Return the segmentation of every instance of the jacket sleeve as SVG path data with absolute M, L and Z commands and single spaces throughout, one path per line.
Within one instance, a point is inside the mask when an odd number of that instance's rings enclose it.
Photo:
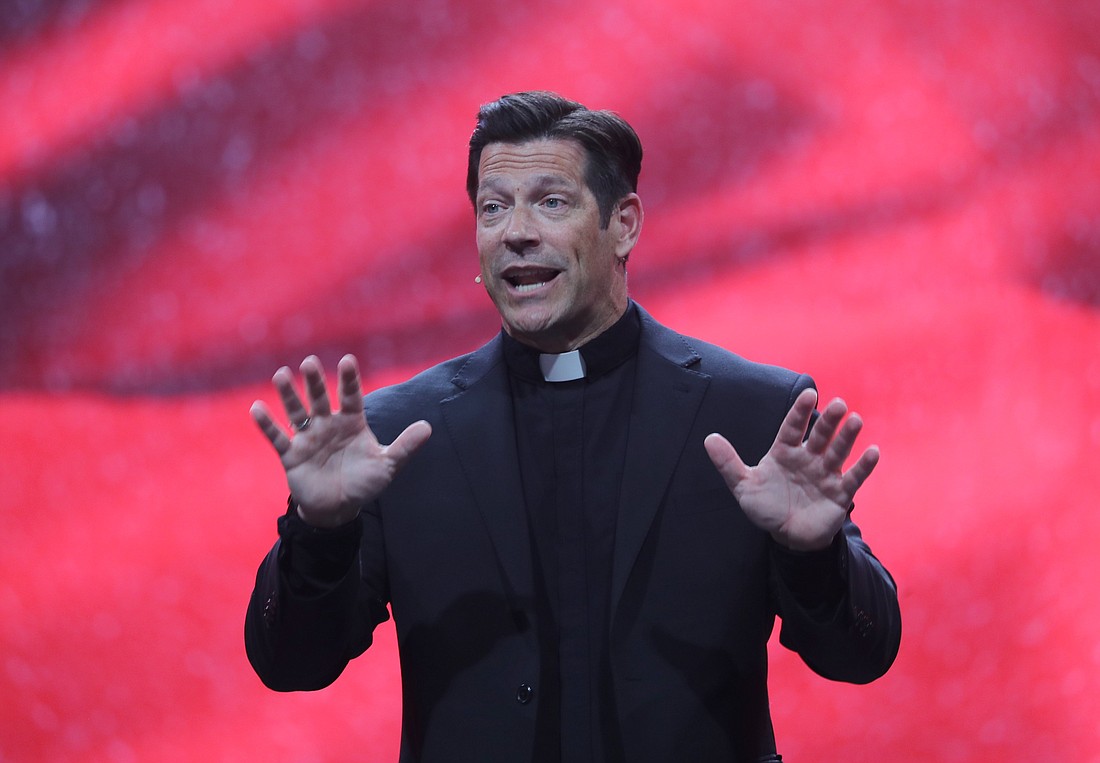
M 320 530 L 304 524 L 292 505 L 278 523 L 279 538 L 260 566 L 246 614 L 245 643 L 248 659 L 265 686 L 278 691 L 317 690 L 333 683 L 350 661 L 371 646 L 373 628 L 388 618 L 381 532 L 372 506 L 364 509 L 356 520 L 335 530 Z
M 883 565 L 874 557 L 855 524 L 849 519 L 828 551 L 817 555 L 799 556 L 774 546 L 772 557 L 772 594 L 781 620 L 780 643 L 799 654 L 811 669 L 826 678 L 853 683 L 867 683 L 883 675 L 893 663 L 900 645 L 901 619 L 895 582 Z

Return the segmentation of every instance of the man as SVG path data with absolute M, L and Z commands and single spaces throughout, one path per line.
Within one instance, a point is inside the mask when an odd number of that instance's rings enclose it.
M 503 331 L 486 346 L 362 399 L 356 359 L 346 355 L 337 366 L 339 410 L 332 412 L 320 362 L 312 356 L 300 365 L 307 399 L 300 399 L 288 368 L 273 378 L 294 433 L 282 429 L 259 401 L 251 413 L 281 458 L 292 496 L 275 547 L 260 568 L 245 624 L 248 656 L 264 683 L 277 690 L 322 689 L 371 644 L 371 630 L 393 611 L 400 648 L 403 685 L 402 761 L 778 761 L 768 708 L 766 647 L 777 613 L 782 619 L 781 641 L 823 677 L 867 683 L 887 671 L 899 648 L 900 618 L 894 585 L 849 518 L 853 496 L 879 459 L 872 447 L 843 469 L 862 424 L 836 399 L 815 415 L 816 393 L 808 376 L 753 363 L 660 326 L 627 296 L 626 263 L 643 227 L 643 208 L 636 191 L 642 151 L 635 132 L 621 118 L 545 93 L 519 93 L 482 107 L 470 144 L 468 188 L 475 212 L 481 280 L 501 315 Z

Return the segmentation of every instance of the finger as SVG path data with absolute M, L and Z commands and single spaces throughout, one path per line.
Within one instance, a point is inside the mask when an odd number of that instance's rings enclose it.
M 828 471 L 835 472 L 840 470 L 851 453 L 858 435 L 863 427 L 862 418 L 854 412 L 843 424 L 836 436 L 832 441 L 823 456 L 823 464 Z
M 340 359 L 338 366 L 339 386 L 339 408 L 342 413 L 362 414 L 363 410 L 362 390 L 358 363 L 354 355 L 349 354 Z
M 288 435 L 280 426 L 276 424 L 267 407 L 262 401 L 255 401 L 250 409 L 250 415 L 257 425 L 273 446 L 280 457 L 290 448 L 290 439 Z
M 429 423 L 425 421 L 417 421 L 407 427 L 390 445 L 385 448 L 387 454 L 393 461 L 395 469 L 400 469 L 404 464 L 431 436 L 432 429 Z
M 791 408 L 787 413 L 780 427 L 775 442 L 791 447 L 800 447 L 806 432 L 810 416 L 817 401 L 817 390 L 809 388 L 799 394 Z
M 280 396 L 281 401 L 289 421 L 293 424 L 301 424 L 309 417 L 309 413 L 304 406 L 294 385 L 293 374 L 289 367 L 284 366 L 276 371 L 272 379 L 274 385 Z
M 824 452 L 836 433 L 839 426 L 847 412 L 847 405 L 839 397 L 829 403 L 813 425 L 806 440 L 806 448 L 812 453 L 820 455 Z
M 312 354 L 302 361 L 300 367 L 309 401 L 311 416 L 324 416 L 331 414 L 331 406 L 325 383 L 323 367 L 319 358 Z
M 849 501 L 853 498 L 858 490 L 864 483 L 880 460 L 880 453 L 877 446 L 870 446 L 860 457 L 854 465 L 843 475 L 841 484 L 848 496 Z
M 717 433 L 713 433 L 704 438 L 704 446 L 713 464 L 725 481 L 731 492 L 748 475 L 749 470 L 739 456 L 732 444 L 724 437 Z

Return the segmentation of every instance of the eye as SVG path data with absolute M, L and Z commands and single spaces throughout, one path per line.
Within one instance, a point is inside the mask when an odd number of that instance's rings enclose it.
M 487 202 L 481 205 L 481 213 L 490 215 L 499 212 L 502 208 L 501 204 L 494 202 Z
M 549 197 L 542 202 L 546 208 L 553 210 L 560 209 L 565 206 L 565 200 L 558 197 Z

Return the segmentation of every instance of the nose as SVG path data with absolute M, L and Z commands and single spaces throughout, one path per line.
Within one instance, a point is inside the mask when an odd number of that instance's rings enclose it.
M 520 254 L 538 245 L 540 241 L 538 229 L 531 217 L 530 212 L 518 205 L 513 210 L 505 230 L 504 243 L 511 251 Z

